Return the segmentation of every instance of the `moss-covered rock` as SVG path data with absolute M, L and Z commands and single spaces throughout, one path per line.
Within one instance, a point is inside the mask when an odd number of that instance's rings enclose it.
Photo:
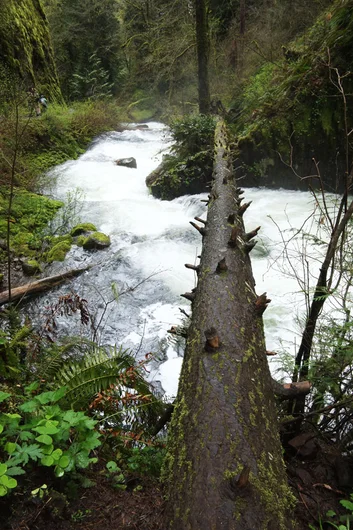
M 72 228 L 70 232 L 71 236 L 75 237 L 85 233 L 92 232 L 96 232 L 97 228 L 91 223 L 81 223 Z
M 22 262 L 22 268 L 25 275 L 32 276 L 38 274 L 42 272 L 42 268 L 37 260 L 30 260 Z
M 47 256 L 47 262 L 50 263 L 54 261 L 64 261 L 65 258 L 68 251 L 69 251 L 71 247 L 71 243 L 68 239 L 63 241 L 59 242 L 56 244 L 48 251 Z
M 171 130 L 174 141 L 173 153 L 163 157 L 162 164 L 147 177 L 146 183 L 155 197 L 166 199 L 172 199 L 181 195 L 205 192 L 212 177 L 215 121 L 211 116 L 193 115 L 174 121 L 171 125 Z
M 101 232 L 93 232 L 84 240 L 82 245 L 85 250 L 90 250 L 94 249 L 98 250 L 103 249 L 109 247 L 111 243 L 110 238 L 110 237 Z

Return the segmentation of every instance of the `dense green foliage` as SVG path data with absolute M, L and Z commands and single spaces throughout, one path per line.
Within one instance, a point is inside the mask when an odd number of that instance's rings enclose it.
M 320 164 L 321 176 L 326 186 L 332 190 L 342 190 L 342 177 L 336 178 L 336 174 L 343 176 L 348 171 L 346 159 L 346 135 L 353 123 L 353 113 L 347 99 L 353 88 L 352 77 L 349 72 L 353 62 L 352 50 L 353 32 L 351 12 L 353 5 L 351 1 L 343 3 L 336 1 L 332 9 L 323 13 L 307 34 L 293 42 L 282 60 L 264 65 L 258 74 L 251 79 L 234 104 L 234 128 L 239 137 L 239 147 L 248 173 L 254 175 L 256 184 L 297 186 L 301 184 L 293 175 L 292 167 L 286 169 L 284 162 L 290 166 L 295 165 L 297 173 L 303 177 L 309 174 L 317 174 L 317 168 L 311 163 L 313 156 Z M 275 177 L 281 173 L 284 182 Z
M 182 119 L 173 121 L 170 126 L 172 135 L 175 142 L 173 147 L 172 154 L 164 156 L 161 168 L 158 171 L 156 177 L 152 182 L 148 182 L 154 195 L 163 199 L 170 199 L 180 195 L 186 194 L 199 193 L 206 190 L 207 185 L 212 178 L 213 162 L 213 143 L 215 123 L 214 119 L 210 116 L 198 115 L 193 115 Z
M 7 462 L 0 465 L 0 496 L 6 495 L 17 485 L 12 477 L 31 472 L 39 466 L 52 467 L 56 477 L 60 477 L 75 470 L 88 467 L 90 463 L 96 462 L 97 458 L 90 458 L 91 451 L 100 445 L 100 435 L 94 428 L 97 422 L 91 419 L 82 412 L 77 412 L 70 410 L 63 410 L 58 403 L 65 393 L 65 387 L 53 392 L 35 393 L 39 386 L 38 382 L 24 389 L 24 394 L 23 398 L 4 392 L 0 392 L 1 411 L 0 422 L 0 449 L 1 459 Z
M 45 4 L 50 26 L 56 60 L 63 92 L 67 100 L 89 98 L 98 99 L 118 90 L 123 66 L 120 48 L 120 24 L 118 18 L 118 3 L 114 0 L 92 0 L 88 2 L 84 0 L 64 0 L 60 2 L 49 0 L 45 0 Z

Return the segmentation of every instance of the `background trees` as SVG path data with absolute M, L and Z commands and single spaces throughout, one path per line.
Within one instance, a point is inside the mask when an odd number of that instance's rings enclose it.
M 82 0 L 64 0 L 60 2 L 56 0 L 46 0 L 45 4 L 48 17 L 59 75 L 64 94 L 68 99 L 87 98 L 97 95 L 97 86 L 107 89 L 109 85 L 113 93 L 117 93 L 119 86 L 119 76 L 123 66 L 120 44 L 121 34 L 119 16 L 119 3 L 115 0 L 93 0 L 89 2 Z M 79 84 L 77 76 L 83 81 Z

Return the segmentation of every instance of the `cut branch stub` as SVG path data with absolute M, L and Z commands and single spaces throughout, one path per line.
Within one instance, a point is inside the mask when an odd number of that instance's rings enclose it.
M 235 248 L 237 245 L 237 241 L 239 234 L 240 236 L 240 231 L 239 227 L 233 227 L 232 229 L 230 238 L 228 242 L 228 246 L 232 248 Z
M 239 196 L 243 194 L 244 194 L 244 190 L 240 188 L 236 190 L 236 194 Z
M 230 224 L 234 224 L 235 220 L 235 214 L 233 213 L 234 214 L 230 214 L 227 219 L 227 222 Z
M 172 325 L 171 329 L 167 330 L 168 333 L 171 334 L 178 336 L 180 336 L 184 338 L 187 338 L 187 333 L 185 329 L 179 327 L 173 326 Z
M 260 231 L 261 226 L 258 226 L 258 227 L 251 231 L 247 233 L 246 232 L 245 239 L 247 241 L 249 241 L 256 236 L 257 236 L 259 229 Z
M 268 304 L 272 301 L 271 300 L 267 298 L 267 293 L 263 293 L 262 295 L 258 296 L 256 301 L 255 304 L 255 311 L 257 315 L 262 316 L 262 315 L 267 308 Z
M 309 381 L 304 381 L 296 383 L 289 383 L 281 384 L 276 381 L 272 378 L 272 385 L 273 391 L 276 397 L 282 400 L 289 400 L 298 398 L 298 397 L 307 395 L 310 391 L 312 386 Z
M 245 252 L 248 254 L 250 253 L 253 248 L 254 248 L 257 243 L 257 241 L 248 241 L 250 242 L 245 242 L 243 247 Z
M 216 269 L 216 273 L 219 274 L 228 270 L 228 268 L 226 264 L 226 258 L 224 257 L 223 259 L 219 261 Z
M 205 334 L 206 339 L 205 348 L 206 351 L 211 351 L 217 349 L 220 345 L 220 341 L 217 330 L 213 327 L 211 327 L 204 332 Z
M 233 485 L 238 488 L 244 488 L 249 484 L 250 467 L 246 465 L 245 465 L 236 481 L 233 480 Z
M 209 204 L 209 200 L 202 199 L 201 202 L 206 203 L 207 206 Z
M 246 203 L 239 207 L 238 214 L 240 216 L 242 216 L 250 205 L 252 201 L 248 201 L 250 202 Z
M 190 223 L 203 237 L 206 233 L 205 228 L 201 227 L 192 221 L 190 221 Z
M 200 270 L 200 266 L 196 266 L 192 264 L 185 264 L 185 267 L 189 269 L 193 270 L 198 274 Z
M 192 302 L 194 301 L 195 297 L 195 293 L 191 292 L 187 292 L 183 294 L 180 295 L 184 298 Z
M 197 217 L 194 217 L 195 220 L 199 222 L 200 222 L 206 226 L 207 225 L 207 221 L 201 218 L 196 216 Z

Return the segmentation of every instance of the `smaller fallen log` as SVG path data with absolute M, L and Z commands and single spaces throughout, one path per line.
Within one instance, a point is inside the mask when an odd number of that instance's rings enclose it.
M 9 289 L 0 293 L 0 306 L 10 302 L 16 301 L 28 296 L 30 296 L 44 292 L 62 283 L 68 279 L 76 277 L 92 267 L 88 266 L 83 268 L 70 270 L 57 275 L 45 278 L 11 289 L 11 300 L 10 298 Z

